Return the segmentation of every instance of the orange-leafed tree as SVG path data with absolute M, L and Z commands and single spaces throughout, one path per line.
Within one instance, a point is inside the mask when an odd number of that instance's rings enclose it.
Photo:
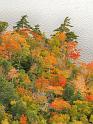
M 22 116 L 20 118 L 20 124 L 27 124 L 27 118 L 23 113 Z
M 29 50 L 29 46 L 28 43 L 27 43 L 25 38 L 16 32 L 5 32 L 4 34 L 0 36 L 1 41 L 0 48 L 0 55 L 7 58 L 8 59 L 10 59 L 12 55 L 12 54 L 20 52 L 24 52 L 22 53 L 27 52 L 28 54 Z

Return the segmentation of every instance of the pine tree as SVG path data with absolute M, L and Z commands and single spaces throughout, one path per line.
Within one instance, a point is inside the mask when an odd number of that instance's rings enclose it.
M 0 76 L 0 100 L 1 104 L 7 104 L 5 105 L 9 104 L 9 101 L 13 99 L 16 99 L 17 97 L 16 91 L 14 87 L 14 84 L 11 82 L 7 81 L 5 77 Z
M 75 96 L 74 100 L 84 100 L 84 99 L 80 91 L 79 90 Z
M 65 88 L 64 90 L 63 97 L 65 100 L 70 102 L 71 103 L 72 103 L 74 96 L 74 88 L 71 83 L 68 83 Z
M 84 100 L 84 99 L 80 91 L 79 90 L 76 94 L 75 91 L 74 86 L 70 83 L 68 83 L 65 88 L 64 90 L 63 97 L 66 101 L 69 101 L 72 105 L 73 101 L 80 100 Z
M 9 23 L 0 21 L 0 33 L 4 31 L 5 31 L 8 26 L 8 24 Z
M 30 27 L 29 23 L 27 19 L 27 15 L 23 15 L 25 16 L 21 16 L 23 17 L 20 19 L 21 20 L 16 23 L 16 26 L 12 27 L 17 30 L 24 28 L 31 28 L 31 25 Z
M 39 29 L 40 26 L 38 24 L 33 27 L 35 28 L 32 28 L 33 31 L 39 34 L 41 34 L 40 27 Z
M 66 41 L 71 41 L 76 40 L 78 36 L 72 31 L 71 30 L 70 28 L 74 26 L 70 25 L 70 18 L 68 17 L 67 16 L 64 20 L 63 24 L 60 25 L 59 28 L 58 28 L 53 31 L 60 32 L 66 32 L 66 37 L 67 35 Z
M 68 17 L 67 16 L 64 20 L 63 24 L 61 24 L 59 28 L 58 28 L 53 31 L 61 32 L 65 32 L 63 31 L 68 32 L 70 31 L 70 27 L 74 27 L 70 25 L 70 18 Z

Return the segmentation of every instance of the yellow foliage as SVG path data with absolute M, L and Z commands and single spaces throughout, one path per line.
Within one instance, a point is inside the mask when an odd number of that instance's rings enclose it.
M 24 101 L 29 102 L 33 101 L 32 100 L 32 97 L 28 95 L 25 95 L 22 97 Z
M 70 74 L 70 70 L 65 70 L 63 71 L 62 72 L 63 76 L 66 78 L 68 78 Z
M 59 95 L 61 94 L 61 96 L 63 92 L 63 88 L 60 86 L 49 86 L 47 87 L 48 91 L 52 91 L 56 94 L 60 94 Z
M 5 120 L 2 120 L 1 124 L 9 124 L 9 123 L 8 119 L 3 119 Z
M 81 121 L 74 121 L 73 124 L 83 124 L 83 122 Z
M 67 124 L 67 123 L 70 119 L 69 115 L 67 114 L 56 114 L 50 119 L 50 123 L 51 122 L 54 124 Z
M 77 75 L 76 79 L 72 82 L 74 82 L 75 90 L 77 91 L 81 91 L 82 95 L 85 95 L 87 92 L 87 88 L 85 80 L 83 76 L 84 75 Z
M 13 99 L 10 103 L 11 105 L 15 105 L 16 103 L 15 99 L 14 101 Z

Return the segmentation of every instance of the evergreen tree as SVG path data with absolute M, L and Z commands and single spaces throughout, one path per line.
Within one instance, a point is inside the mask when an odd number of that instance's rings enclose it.
M 74 102 L 76 100 L 84 100 L 84 99 L 80 91 L 78 91 L 74 98 Z
M 58 28 L 53 31 L 60 32 L 66 32 L 66 37 L 67 35 L 66 41 L 72 41 L 76 39 L 77 39 L 78 36 L 72 31 L 71 30 L 70 28 L 74 26 L 70 25 L 70 18 L 68 17 L 67 16 L 64 20 L 63 24 L 60 25 L 59 28 Z
M 17 30 L 18 30 L 22 28 L 31 28 L 27 19 L 27 15 L 25 15 L 21 17 L 23 18 L 19 19 L 21 20 L 16 23 L 16 26 L 12 27 Z
M 5 31 L 8 26 L 8 24 L 9 23 L 0 21 L 0 33 L 4 31 Z
M 0 100 L 1 104 L 7 104 L 5 105 L 9 104 L 10 100 L 15 99 L 17 98 L 16 91 L 14 87 L 14 84 L 13 83 L 6 80 L 5 77 L 1 77 L 0 75 Z
M 82 96 L 81 92 L 79 90 L 76 94 L 75 91 L 74 86 L 70 83 L 68 83 L 65 88 L 64 90 L 63 97 L 66 101 L 69 101 L 72 105 L 73 101 L 79 100 L 83 100 L 84 98 Z
M 33 27 L 35 28 L 32 28 L 33 31 L 39 34 L 41 34 L 40 27 L 39 29 L 40 26 L 38 24 Z
M 53 31 L 61 32 L 65 32 L 63 31 L 68 32 L 70 31 L 70 27 L 74 27 L 70 25 L 70 18 L 68 17 L 67 16 L 64 20 L 63 24 L 60 25 L 59 28 L 58 28 Z
M 71 83 L 68 83 L 65 88 L 64 90 L 63 97 L 65 100 L 70 102 L 71 103 L 72 103 L 74 96 L 74 88 Z

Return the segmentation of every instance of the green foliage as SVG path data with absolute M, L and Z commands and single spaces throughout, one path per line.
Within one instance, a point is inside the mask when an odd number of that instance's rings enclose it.
M 5 112 L 5 107 L 4 106 L 0 104 L 0 120 L 1 122 L 4 118 Z
M 41 67 L 40 64 L 36 65 L 33 71 L 32 67 L 28 73 L 29 76 L 31 81 L 32 81 L 33 87 L 32 89 L 37 90 L 35 87 L 35 83 L 36 79 L 37 79 L 41 76 L 42 76 L 44 72 L 43 71 L 42 65 Z
M 40 26 L 38 24 L 33 27 L 32 28 L 33 32 L 35 32 L 39 34 L 41 34 L 41 32 L 39 28 Z
M 93 114 L 91 114 L 89 121 L 91 123 L 93 123 Z
M 84 100 L 84 98 L 79 90 L 75 95 L 74 100 Z
M 60 27 L 53 31 L 64 32 L 62 31 L 69 32 L 70 31 L 70 27 L 74 27 L 70 25 L 70 19 L 71 18 L 67 17 L 64 19 L 64 23 L 60 25 Z
M 0 33 L 4 31 L 5 31 L 8 26 L 8 24 L 9 23 L 0 21 Z
M 63 98 L 71 103 L 73 102 L 74 94 L 74 87 L 69 83 L 68 83 L 65 88 L 64 90 L 63 97 Z
M 77 119 L 78 112 L 76 104 L 75 106 L 74 104 L 70 110 L 70 114 L 71 120 L 72 121 Z
M 12 121 L 12 123 L 10 124 L 19 124 L 19 121 L 17 119 L 16 121 Z
M 8 60 L 2 59 L 0 57 L 0 68 L 1 66 L 3 70 L 2 71 L 2 72 L 4 75 L 8 73 L 8 72 L 11 68 L 12 66 L 11 62 L 7 61 Z
M 73 68 L 69 77 L 68 80 L 72 80 L 75 79 L 79 71 L 79 69 L 77 68 Z
M 1 54 L 0 54 L 3 59 L 0 58 L 0 116 L 0 124 L 3 122 L 3 124 L 7 123 L 14 124 L 19 124 L 20 119 L 23 119 L 23 123 L 32 124 L 57 124 L 61 123 L 68 124 L 86 124 L 93 123 L 93 102 L 91 102 L 93 98 L 92 94 L 86 94 L 86 96 L 89 95 L 87 99 L 82 97 L 81 91 L 77 91 L 74 87 L 75 85 L 75 81 L 82 81 L 79 73 L 82 73 L 82 77 L 84 78 L 85 83 L 92 83 L 93 79 L 92 71 L 90 71 L 86 68 L 85 70 L 85 65 L 78 63 L 77 59 L 79 55 L 78 50 L 76 47 L 76 40 L 78 36 L 71 30 L 70 20 L 67 16 L 61 26 L 54 31 L 56 31 L 55 35 L 48 39 L 44 36 L 40 30 L 39 25 L 36 25 L 33 27 L 30 26 L 26 15 L 24 15 L 16 24 L 14 27 L 14 31 L 12 31 L 13 37 L 11 38 L 11 32 L 3 34 L 2 32 L 8 27 L 8 23 L 4 22 L 0 22 L 0 33 L 2 33 L 0 41 L 0 48 Z M 13 42 L 14 39 L 14 43 L 11 45 L 9 45 L 8 42 Z M 10 50 L 12 45 L 16 49 Z M 19 34 L 23 34 L 21 38 Z M 84 85 L 86 91 L 87 86 Z M 10 36 L 8 41 L 7 40 L 8 36 Z M 8 46 L 9 48 L 9 55 L 8 52 Z M 44 39 L 39 41 L 38 39 Z M 83 68 L 85 72 L 83 74 Z M 4 43 L 2 42 L 4 38 Z M 5 41 L 7 43 L 4 45 Z M 18 42 L 18 45 L 15 43 Z M 76 54 L 73 53 L 76 52 Z M 92 64 L 89 65 L 92 66 Z M 89 101 L 86 100 L 91 100 Z
M 72 31 L 69 29 L 72 27 L 74 27 L 70 25 L 70 19 L 71 18 L 67 17 L 64 19 L 64 23 L 60 25 L 60 27 L 53 31 L 62 32 L 66 32 L 66 36 L 67 36 L 66 40 L 67 42 L 70 41 L 76 40 L 78 36 Z
M 79 121 L 83 123 L 84 124 L 89 124 L 90 121 L 92 124 L 92 114 L 91 113 L 93 112 L 92 108 L 92 104 L 85 101 L 76 100 L 78 101 L 74 101 L 74 105 L 72 105 L 72 108 L 70 110 L 70 114 L 71 120 L 70 121 L 74 123 L 75 121 Z
M 12 60 L 12 64 L 15 68 L 19 69 L 23 69 L 27 72 L 33 64 L 34 62 L 35 64 L 35 59 L 31 56 L 25 56 L 18 54 L 17 54 L 12 58 L 11 62 Z
M 22 69 L 23 69 L 27 72 L 33 64 L 35 61 L 31 56 L 27 56 L 24 60 L 24 57 L 23 60 L 20 61 L 20 65 Z
M 29 22 L 27 20 L 27 15 L 23 15 L 25 16 L 21 16 L 23 17 L 19 20 L 21 21 L 18 21 L 16 26 L 12 27 L 17 30 L 18 30 L 22 28 L 30 28 Z
M 20 100 L 15 103 L 17 104 L 12 105 L 10 109 L 10 110 L 12 113 L 12 115 L 18 119 L 21 115 L 26 113 L 27 107 L 25 102 Z
M 5 77 L 0 77 L 0 102 L 3 104 L 9 104 L 10 101 L 14 99 L 17 99 L 17 95 L 15 90 L 14 85 L 13 83 L 6 80 Z
M 53 102 L 56 97 L 55 93 L 52 91 L 51 92 L 47 92 L 46 97 L 47 95 L 48 103 L 49 103 Z
M 29 105 L 29 102 L 27 106 L 28 106 L 26 113 L 26 116 L 27 114 L 29 124 L 32 123 L 46 124 L 46 121 L 40 113 L 40 109 L 39 106 L 34 103 L 30 103 Z
M 76 39 L 77 39 L 78 36 L 73 32 L 69 32 L 65 35 L 67 35 L 67 39 L 66 40 L 68 41 L 72 41 Z
M 88 119 L 86 115 L 82 115 L 82 117 L 80 119 L 83 123 L 88 124 L 89 124 L 88 121 Z
M 63 98 L 67 101 L 69 101 L 72 105 L 73 101 L 79 100 L 83 100 L 83 98 L 79 90 L 76 94 L 75 91 L 74 86 L 70 83 L 68 83 L 65 88 L 63 94 Z

